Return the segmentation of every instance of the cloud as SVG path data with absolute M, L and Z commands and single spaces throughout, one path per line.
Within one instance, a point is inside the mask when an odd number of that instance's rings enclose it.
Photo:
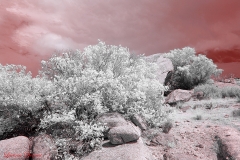
M 240 34 L 240 0 L 234 0 L 229 1 L 223 0 L 203 0 L 199 1 L 185 0 L 178 1 L 174 0 L 111 0 L 104 0 L 100 1 L 92 0 L 81 0 L 77 1 L 71 0 L 61 0 L 61 2 L 54 0 L 11 0 L 1 0 L 0 5 L 0 38 L 0 56 L 2 57 L 13 53 L 26 56 L 24 58 L 35 57 L 39 60 L 50 56 L 54 50 L 69 49 L 82 49 L 88 45 L 96 44 L 99 38 L 109 44 L 126 46 L 136 53 L 150 55 L 150 54 L 167 52 L 170 50 L 187 46 L 193 47 L 199 52 L 205 53 L 216 50 L 230 50 L 239 48 Z M 233 57 L 227 61 L 234 61 Z M 224 55 L 228 54 L 231 56 L 227 51 Z

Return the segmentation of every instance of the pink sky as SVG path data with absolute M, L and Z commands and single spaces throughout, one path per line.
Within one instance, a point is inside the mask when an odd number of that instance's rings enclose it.
M 188 0 L 183 0 L 179 1 L 173 0 L 59 0 L 0 0 L 0 64 L 21 64 L 26 66 L 35 76 L 40 66 L 41 59 L 45 59 L 53 54 L 54 50 L 73 49 L 82 49 L 87 46 L 97 44 L 99 39 L 106 42 L 107 44 L 120 45 L 127 47 L 133 52 L 140 54 L 144 53 L 147 55 L 158 53 L 164 53 L 170 50 L 187 46 L 194 47 L 198 53 L 204 53 L 221 67 L 226 70 L 225 74 L 232 73 L 239 77 L 240 59 L 240 0 L 202 0 L 198 1 Z

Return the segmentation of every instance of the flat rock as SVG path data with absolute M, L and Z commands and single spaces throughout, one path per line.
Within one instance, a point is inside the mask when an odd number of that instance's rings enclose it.
M 133 142 L 121 145 L 112 145 L 109 141 L 105 141 L 101 150 L 97 150 L 91 153 L 87 156 L 82 158 L 82 160 L 154 160 L 151 152 L 144 144 L 142 139 L 140 137 L 137 142 Z
M 5 159 L 10 160 L 22 160 L 29 159 L 30 153 L 30 141 L 27 137 L 23 136 L 19 136 L 17 137 L 8 139 L 0 141 L 0 159 L 3 160 Z
M 193 90 L 186 90 L 178 89 L 176 90 L 175 90 L 168 95 L 165 100 L 165 103 L 176 103 L 180 101 L 184 101 L 185 102 L 190 100 L 193 94 Z

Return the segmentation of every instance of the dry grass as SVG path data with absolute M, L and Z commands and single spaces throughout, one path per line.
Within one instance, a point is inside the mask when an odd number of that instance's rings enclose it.
M 200 121 L 195 121 L 198 122 L 203 122 L 207 121 L 212 122 L 215 124 L 218 124 L 229 125 L 236 128 L 240 130 L 240 124 L 239 119 L 240 113 L 240 109 L 236 109 L 236 107 L 232 107 L 236 104 L 240 105 L 237 101 L 237 99 L 235 98 L 228 98 L 222 99 L 218 98 L 220 99 L 213 99 L 197 101 L 189 101 L 182 104 L 182 107 L 189 106 L 191 106 L 191 108 L 187 110 L 187 111 L 183 113 L 180 109 L 175 108 L 173 112 L 169 115 L 169 117 L 174 123 L 174 121 L 183 122 L 187 120 L 202 120 Z M 210 103 L 212 105 L 211 109 L 207 109 L 207 105 L 208 107 Z

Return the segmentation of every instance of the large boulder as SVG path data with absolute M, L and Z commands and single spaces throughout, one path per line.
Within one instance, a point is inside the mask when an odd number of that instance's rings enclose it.
M 158 53 L 158 54 L 151 55 L 146 57 L 146 60 L 150 62 L 156 62 L 158 65 L 159 69 L 157 75 L 158 80 L 163 84 L 165 83 L 165 80 L 169 72 L 172 72 L 174 69 L 172 62 L 170 59 L 163 57 L 163 55 L 162 55 Z
M 18 136 L 18 137 L 13 138 L 0 141 L 0 159 L 3 160 L 5 159 L 10 160 L 24 160 L 29 159 L 30 155 L 30 140 L 26 137 L 22 136 Z
M 32 148 L 33 160 L 48 160 L 52 159 L 56 156 L 58 152 L 57 148 L 54 143 L 54 142 L 50 136 L 46 134 L 42 133 L 33 139 L 33 144 Z
M 190 100 L 194 92 L 193 90 L 186 90 L 179 89 L 175 90 L 168 95 L 165 100 L 165 103 L 169 103 L 169 104 L 173 103 L 177 103 L 178 102 L 183 101 L 185 102 Z
M 146 147 L 141 138 L 140 138 L 134 143 L 128 143 L 123 145 L 119 145 L 115 146 L 108 142 L 104 143 L 102 148 L 101 150 L 97 150 L 91 153 L 82 159 L 83 160 L 153 160 L 153 157 L 151 151 Z
M 127 123 L 129 124 L 121 126 L 111 128 L 109 132 L 108 133 L 108 137 L 111 143 L 114 144 L 121 144 L 133 141 L 137 141 L 141 135 L 141 133 L 140 129 L 131 123 Z

